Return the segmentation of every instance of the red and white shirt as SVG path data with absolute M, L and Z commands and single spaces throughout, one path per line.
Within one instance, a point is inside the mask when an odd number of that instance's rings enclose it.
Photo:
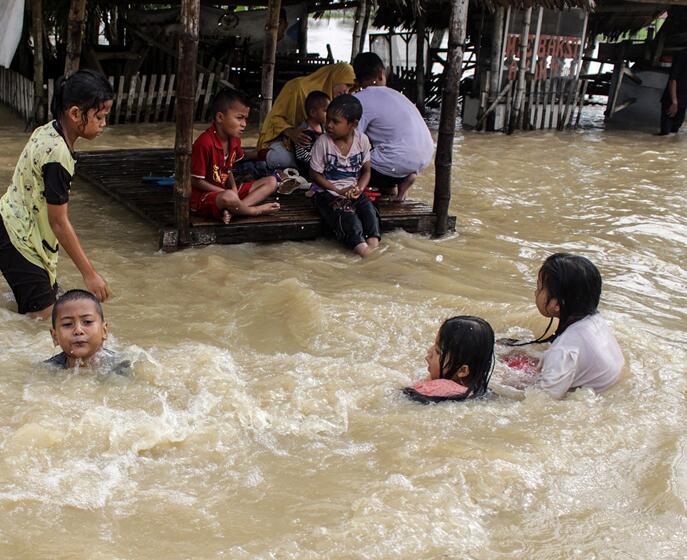
M 229 137 L 229 148 L 226 155 L 214 123 L 194 141 L 192 152 L 191 175 L 196 178 L 203 179 L 219 187 L 226 188 L 225 183 L 234 164 L 242 159 L 245 155 L 238 137 Z

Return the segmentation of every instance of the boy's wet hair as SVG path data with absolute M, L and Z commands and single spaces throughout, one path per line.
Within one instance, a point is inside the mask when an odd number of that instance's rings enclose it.
M 354 95 L 348 94 L 343 94 L 334 98 L 329 105 L 327 109 L 327 114 L 336 114 L 341 116 L 346 119 L 349 123 L 353 121 L 359 121 L 363 113 L 363 108 L 361 103 Z
M 111 85 L 105 76 L 95 71 L 84 69 L 76 72 L 67 77 L 63 76 L 57 79 L 50 108 L 54 119 L 59 119 L 65 111 L 74 106 L 78 107 L 82 113 L 82 122 L 85 127 L 88 121 L 88 112 L 93 109 L 100 110 L 106 102 L 113 99 L 114 93 Z
M 480 397 L 486 393 L 489 381 L 494 365 L 494 331 L 488 322 L 481 318 L 472 316 L 456 316 L 445 321 L 440 328 L 437 343 L 439 354 L 439 365 L 442 378 L 447 378 L 466 386 L 468 390 L 463 398 Z M 468 376 L 459 378 L 455 377 L 456 373 L 463 365 L 467 365 L 469 369 Z M 445 376 L 444 371 L 448 372 Z
M 308 116 L 311 111 L 321 108 L 325 107 L 330 101 L 330 97 L 324 92 L 316 90 L 309 93 L 305 100 L 305 111 Z
M 211 113 L 214 117 L 218 113 L 226 113 L 229 108 L 236 103 L 237 103 L 250 108 L 250 105 L 246 94 L 238 90 L 226 87 L 217 92 L 213 98 L 211 106 Z
M 103 322 L 104 320 L 104 315 L 101 303 L 94 294 L 86 290 L 78 289 L 72 289 L 67 291 L 58 298 L 55 303 L 52 310 L 52 327 L 55 328 L 57 322 L 59 310 L 60 307 L 67 302 L 79 300 L 89 300 L 93 302 L 97 312 Z
M 556 253 L 546 259 L 539 271 L 539 277 L 542 287 L 547 290 L 549 300 L 556 298 L 560 308 L 559 324 L 555 336 L 559 336 L 572 324 L 585 317 L 596 313 L 602 289 L 602 279 L 599 271 L 593 263 L 584 257 L 567 253 Z
M 352 63 L 357 80 L 360 82 L 367 80 L 376 78 L 379 74 L 385 70 L 384 64 L 381 58 L 376 54 L 372 52 L 365 52 L 357 55 Z

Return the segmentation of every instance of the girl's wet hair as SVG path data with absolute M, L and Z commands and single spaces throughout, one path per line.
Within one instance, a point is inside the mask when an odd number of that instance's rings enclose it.
M 78 289 L 72 289 L 67 291 L 58 298 L 53 306 L 51 319 L 53 328 L 55 328 L 59 314 L 59 309 L 65 302 L 80 300 L 88 300 L 93 302 L 100 319 L 104 321 L 104 315 L 101 303 L 94 294 L 86 290 Z
M 114 93 L 111 85 L 105 76 L 92 70 L 80 70 L 67 77 L 61 77 L 56 81 L 51 106 L 51 111 L 54 118 L 59 119 L 63 113 L 71 107 L 76 106 L 82 111 L 82 122 L 85 127 L 88 120 L 88 112 L 93 109 L 100 110 L 106 102 L 113 99 Z
M 569 326 L 585 317 L 596 313 L 602 289 L 602 279 L 599 271 L 595 265 L 585 257 L 564 253 L 556 253 L 546 259 L 539 271 L 539 277 L 542 287 L 547 290 L 549 300 L 557 299 L 560 309 L 559 325 L 554 336 L 560 336 Z
M 469 388 L 464 398 L 477 397 L 485 395 L 494 365 L 494 332 L 489 323 L 479 317 L 469 316 L 456 316 L 445 321 L 439 329 L 437 345 L 439 353 L 439 364 L 442 378 L 448 378 Z M 468 377 L 455 378 L 456 373 L 463 365 L 467 365 L 469 369 Z M 445 376 L 444 371 L 448 372 Z
M 350 94 L 343 94 L 334 98 L 328 106 L 327 111 L 327 115 L 339 115 L 347 120 L 348 122 L 357 121 L 362 117 L 363 111 L 361 102 L 354 96 Z

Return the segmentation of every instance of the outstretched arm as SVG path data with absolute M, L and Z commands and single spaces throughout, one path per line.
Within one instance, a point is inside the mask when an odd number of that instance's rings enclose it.
M 93 293 L 101 301 L 105 301 L 111 295 L 107 283 L 97 272 L 87 257 L 71 224 L 68 217 L 68 203 L 57 205 L 47 204 L 49 223 L 59 243 L 65 250 L 72 260 L 83 277 L 86 288 Z

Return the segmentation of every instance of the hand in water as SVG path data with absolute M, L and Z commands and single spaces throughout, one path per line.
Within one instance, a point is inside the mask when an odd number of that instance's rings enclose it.
M 97 273 L 93 273 L 92 275 L 84 276 L 84 281 L 86 288 L 96 296 L 99 301 L 104 302 L 110 297 L 109 287 L 106 281 Z

